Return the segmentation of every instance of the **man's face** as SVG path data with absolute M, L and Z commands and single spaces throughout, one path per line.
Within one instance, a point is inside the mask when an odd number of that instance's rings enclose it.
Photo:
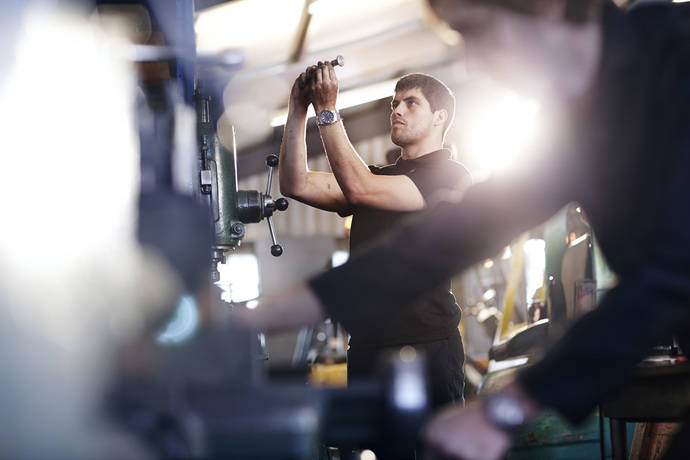
M 391 106 L 391 113 L 390 117 L 391 125 L 391 139 L 393 143 L 401 147 L 412 145 L 432 135 L 433 131 L 434 114 L 432 111 L 429 103 L 419 88 L 413 88 L 404 90 L 395 93 Z

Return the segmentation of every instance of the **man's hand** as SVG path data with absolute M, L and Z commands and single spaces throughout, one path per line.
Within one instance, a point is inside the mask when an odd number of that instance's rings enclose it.
M 511 443 L 511 438 L 508 433 L 494 425 L 486 415 L 486 402 L 483 398 L 472 401 L 466 408 L 450 406 L 438 413 L 427 425 L 423 431 L 423 436 L 428 446 L 430 454 L 440 453 L 444 458 L 468 460 L 497 460 L 503 458 Z M 518 401 L 524 410 L 527 421 L 533 418 L 541 410 L 538 404 L 528 396 L 517 383 L 513 382 L 499 391 L 510 396 Z
M 317 66 L 313 72 L 310 82 L 311 96 L 316 114 L 326 109 L 335 110 L 338 91 L 338 82 L 333 65 L 329 62 L 323 62 L 319 61 Z
M 298 112 L 302 114 L 306 114 L 308 107 L 311 103 L 311 92 L 310 88 L 307 84 L 307 76 L 310 69 L 316 69 L 316 66 L 312 66 L 299 75 L 292 86 L 289 103 L 289 111 L 294 112 L 292 113 Z
M 243 308 L 235 310 L 232 316 L 237 323 L 246 327 L 266 331 L 293 328 L 317 324 L 325 318 L 324 311 L 319 299 L 307 285 L 302 284 L 276 296 L 261 300 L 256 308 L 252 310 Z
M 436 414 L 424 429 L 423 436 L 427 443 L 430 455 L 435 453 L 442 454 L 441 458 L 469 460 L 497 460 L 503 458 L 510 445 L 510 438 L 508 434 L 491 424 L 484 413 L 484 400 L 474 400 L 465 408 L 450 406 Z M 429 455 L 429 459 L 436 457 Z

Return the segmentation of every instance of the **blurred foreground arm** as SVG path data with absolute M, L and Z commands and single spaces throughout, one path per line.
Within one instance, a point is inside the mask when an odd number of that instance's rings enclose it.
M 442 201 L 408 221 L 388 237 L 375 241 L 370 250 L 344 265 L 311 280 L 310 285 L 301 285 L 279 295 L 263 300 L 255 310 L 241 310 L 237 312 L 237 321 L 259 329 L 276 329 L 298 327 L 316 323 L 326 317 L 331 317 L 340 322 L 350 331 L 380 327 L 381 321 L 397 313 L 401 306 L 410 304 L 411 300 L 443 282 L 456 272 L 478 260 L 496 253 L 516 235 L 544 221 L 566 203 L 563 183 L 557 174 L 551 174 L 551 180 L 534 180 L 530 177 L 517 177 L 489 181 L 470 188 L 463 199 L 451 199 Z
M 439 285 L 461 270 L 482 259 L 496 254 L 517 235 L 543 222 L 571 199 L 573 194 L 566 176 L 558 173 L 559 166 L 545 165 L 549 174 L 539 172 L 492 179 L 469 188 L 463 197 L 441 201 L 406 221 L 388 235 L 373 242 L 369 249 L 347 263 L 311 280 L 310 285 L 323 304 L 328 316 L 338 320 L 350 332 L 360 331 L 364 328 L 375 328 L 381 321 L 397 314 L 398 310 L 429 290 Z
M 261 300 L 258 306 L 252 310 L 243 308 L 235 310 L 234 317 L 239 323 L 250 328 L 267 331 L 299 327 L 316 324 L 325 319 L 324 310 L 319 299 L 314 294 L 312 290 L 306 285 L 300 284 L 278 295 Z

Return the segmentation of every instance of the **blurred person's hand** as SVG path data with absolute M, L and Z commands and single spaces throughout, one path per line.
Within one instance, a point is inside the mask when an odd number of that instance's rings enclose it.
M 233 313 L 233 317 L 238 324 L 258 330 L 277 330 L 300 327 L 317 324 L 325 319 L 324 310 L 320 301 L 307 284 L 300 284 L 287 291 L 261 300 L 255 309 L 237 308 Z
M 437 413 L 425 427 L 423 436 L 427 444 L 429 452 L 426 460 L 439 458 L 448 459 L 479 460 L 496 460 L 502 458 L 510 445 L 510 437 L 506 432 L 494 426 L 487 418 L 485 414 L 484 401 L 473 401 L 465 408 L 450 406 Z
M 511 435 L 491 421 L 487 413 L 487 399 L 478 399 L 469 403 L 465 408 L 451 405 L 437 413 L 424 428 L 422 435 L 427 447 L 425 460 L 448 459 L 477 460 L 497 460 L 503 458 L 511 444 Z M 539 410 L 537 404 L 528 397 L 516 383 L 512 383 L 498 393 L 508 395 L 518 401 L 524 409 L 525 421 L 533 418 Z

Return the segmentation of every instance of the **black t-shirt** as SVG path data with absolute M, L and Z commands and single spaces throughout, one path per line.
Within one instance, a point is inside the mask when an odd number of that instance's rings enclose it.
M 431 290 L 415 302 L 414 308 L 402 308 L 386 320 L 386 324 L 381 324 L 381 329 L 372 334 L 356 328 L 349 331 L 351 335 L 351 346 L 376 346 L 426 342 L 447 337 L 458 325 L 461 312 L 450 290 L 449 281 Z M 428 204 L 432 201 L 435 194 L 440 191 L 454 189 L 459 186 L 467 185 L 471 182 L 469 173 L 463 165 L 450 159 L 450 150 L 442 149 L 414 159 L 404 159 L 400 156 L 395 164 L 380 167 L 370 166 L 370 170 L 377 175 L 405 175 L 413 181 Z M 350 250 L 354 257 L 372 240 L 399 225 L 400 221 L 419 213 L 391 211 L 364 206 L 359 206 L 353 209 L 353 219 L 350 237 Z M 409 245 L 414 245 L 414 235 L 410 235 Z M 400 247 L 401 251 L 409 250 L 409 247 Z

